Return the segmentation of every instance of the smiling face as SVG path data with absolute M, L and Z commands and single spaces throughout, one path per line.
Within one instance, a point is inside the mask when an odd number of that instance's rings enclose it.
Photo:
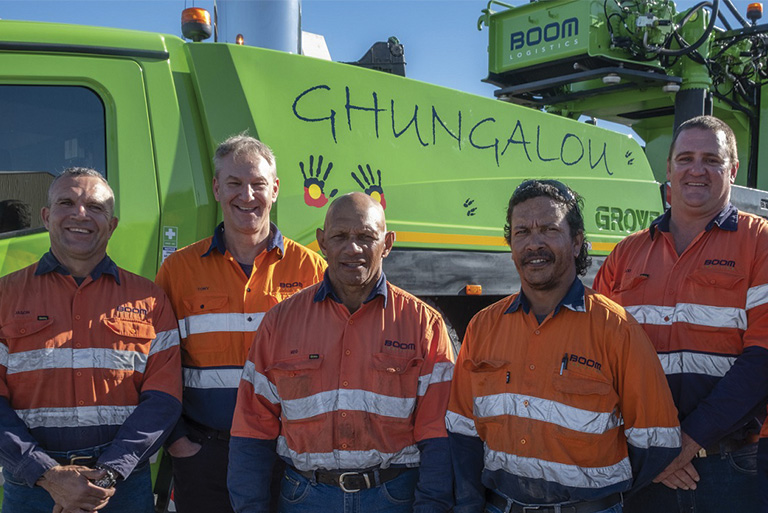
M 53 253 L 62 264 L 76 276 L 86 276 L 106 255 L 107 244 L 118 223 L 117 218 L 113 217 L 114 205 L 114 197 L 110 189 L 101 179 L 91 176 L 76 176 L 57 179 L 49 193 L 50 205 L 42 209 L 41 214 L 44 225 L 48 229 Z
M 729 200 L 730 186 L 735 180 L 739 165 L 738 161 L 734 161 L 730 158 L 724 132 L 695 128 L 691 128 L 680 132 L 667 165 L 667 179 L 670 183 L 670 195 L 673 215 L 679 212 L 700 217 L 713 217 L 724 208 Z
M 381 274 L 383 258 L 388 255 L 394 242 L 394 232 L 387 232 L 382 206 L 363 193 L 351 193 L 336 200 L 328 210 L 323 230 L 317 230 L 318 243 L 328 261 L 328 275 L 337 293 L 341 296 L 350 293 L 365 295 L 371 291 Z
M 243 155 L 237 158 L 231 153 L 221 159 L 218 163 L 216 175 L 213 182 L 213 190 L 215 198 L 221 205 L 225 232 L 254 236 L 260 241 L 265 240 L 269 233 L 269 213 L 278 196 L 279 184 L 274 167 L 261 157 L 248 155 Z
M 546 196 L 538 196 L 515 205 L 510 221 L 510 244 L 513 260 L 521 279 L 523 290 L 529 295 L 528 291 L 555 291 L 558 295 L 562 289 L 568 289 L 576 276 L 575 258 L 579 255 L 584 235 L 580 233 L 571 238 L 564 205 Z

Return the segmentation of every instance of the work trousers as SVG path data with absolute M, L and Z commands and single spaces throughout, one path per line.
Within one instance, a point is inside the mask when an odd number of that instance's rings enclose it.
M 318 483 L 300 474 L 288 467 L 285 471 L 280 490 L 279 513 L 413 513 L 414 494 L 418 477 L 418 469 L 409 469 L 395 478 L 376 487 L 355 492 L 344 492 L 340 487 Z
M 140 469 L 135 471 L 125 480 L 118 481 L 115 487 L 115 493 L 109 500 L 107 506 L 99 510 L 99 513 L 154 513 L 154 503 L 151 485 L 151 473 L 149 465 L 145 464 Z M 51 513 L 54 506 L 54 501 L 46 490 L 38 486 L 30 488 L 25 484 L 15 480 L 8 471 L 3 470 L 4 484 L 4 494 L 2 506 L 2 513 Z
M 757 444 L 750 444 L 736 451 L 710 455 L 704 458 L 694 458 L 693 465 L 701 477 L 695 490 L 673 490 L 660 483 L 650 485 L 625 499 L 625 513 L 713 513 L 734 512 L 743 513 L 760 511 L 757 472 Z

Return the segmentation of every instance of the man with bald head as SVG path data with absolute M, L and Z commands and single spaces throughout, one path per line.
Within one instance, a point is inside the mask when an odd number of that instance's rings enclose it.
M 451 470 L 444 420 L 453 368 L 453 356 L 443 320 L 437 312 L 413 296 L 387 282 L 381 264 L 391 250 L 396 236 L 387 230 L 382 205 L 363 193 L 352 193 L 336 199 L 328 209 L 323 229 L 317 229 L 317 240 L 329 263 L 323 281 L 298 293 L 267 312 L 257 332 L 241 380 L 233 423 L 228 478 L 231 501 L 237 513 L 260 513 L 268 511 L 270 470 L 277 455 L 288 464 L 282 483 L 279 510 L 283 513 L 356 512 L 446 512 L 452 507 Z

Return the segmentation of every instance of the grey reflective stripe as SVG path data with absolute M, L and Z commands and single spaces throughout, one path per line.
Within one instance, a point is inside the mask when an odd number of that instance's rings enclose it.
M 398 418 L 408 418 L 412 413 L 416 402 L 416 398 L 402 398 L 385 395 L 363 390 L 343 390 L 333 390 L 317 393 L 304 398 L 282 401 L 282 415 L 288 420 L 297 420 L 309 418 L 314 416 L 339 410 L 345 410 L 362 411 L 379 415 Z
M 190 335 L 197 334 L 215 332 L 255 332 L 258 328 L 264 316 L 263 312 L 257 313 L 217 313 L 194 315 L 183 319 L 179 319 L 179 328 L 183 339 Z
M 49 369 L 97 368 L 144 372 L 148 355 L 136 351 L 118 350 L 99 348 L 76 349 L 64 348 L 45 348 L 8 354 L 8 374 Z
M 652 427 L 650 428 L 629 428 L 625 429 L 625 435 L 629 444 L 635 447 L 643 449 L 647 449 L 651 447 L 676 448 L 681 447 L 681 431 L 679 427 L 661 428 L 663 427 Z
M 740 308 L 724 307 L 686 303 L 679 303 L 673 307 L 668 307 L 652 305 L 638 305 L 624 307 L 640 324 L 663 325 L 671 325 L 677 322 L 684 322 L 692 324 L 722 328 L 728 328 L 747 329 L 747 323 L 746 311 Z
M 627 481 L 632 479 L 632 471 L 628 456 L 616 464 L 603 467 L 582 467 L 533 458 L 524 457 L 493 450 L 486 448 L 485 455 L 485 467 L 490 471 L 502 470 L 513 475 L 533 479 L 540 479 L 550 482 L 555 482 L 568 487 L 599 489 Z
M 746 307 L 747 310 L 768 303 L 768 284 L 756 286 L 749 288 L 747 292 Z
M 254 393 L 262 396 L 270 402 L 274 404 L 280 403 L 281 399 L 278 394 L 275 385 L 270 382 L 267 377 L 255 370 L 255 366 L 251 360 L 246 360 L 242 374 L 242 379 L 250 383 L 253 387 Z
M 395 453 L 386 453 L 375 450 L 351 451 L 334 450 L 328 453 L 298 453 L 288 447 L 285 437 L 279 436 L 277 442 L 277 454 L 285 458 L 289 458 L 295 468 L 304 471 L 323 469 L 333 470 L 340 469 L 365 469 L 375 467 L 386 468 L 394 464 L 416 467 L 420 461 L 420 454 L 417 445 L 410 445 Z
M 722 377 L 728 372 L 736 360 L 736 357 L 715 355 L 710 354 L 682 351 L 671 353 L 660 353 L 658 356 L 665 374 L 668 375 L 688 373 L 693 374 L 701 374 L 716 377 Z
M 151 341 L 149 356 L 151 356 L 165 350 L 180 344 L 180 337 L 177 329 L 174 329 L 157 333 L 155 339 Z
M 8 366 L 9 354 L 9 350 L 6 344 L 2 343 L 0 343 L 0 366 L 4 366 L 6 367 Z
M 184 386 L 188 388 L 201 389 L 237 389 L 242 375 L 242 369 L 238 368 L 215 369 L 203 369 L 182 367 Z
M 51 428 L 82 427 L 122 425 L 133 412 L 137 406 L 112 406 L 100 405 L 96 406 L 65 408 L 55 408 L 19 409 L 14 411 L 30 429 L 39 428 Z
M 591 434 L 601 434 L 615 428 L 624 422 L 621 418 L 611 412 L 595 412 L 578 408 L 554 401 L 535 397 L 509 393 L 475 397 L 473 411 L 475 418 L 491 417 L 501 415 L 509 415 L 551 423 L 575 431 Z
M 425 395 L 430 384 L 445 382 L 450 382 L 452 379 L 454 367 L 453 363 L 449 362 L 441 362 L 434 365 L 432 373 L 418 377 L 418 384 L 417 395 L 421 397 Z
M 445 417 L 446 429 L 450 432 L 469 436 L 478 437 L 478 435 L 474 421 L 474 420 L 456 413 L 452 411 L 448 410 Z

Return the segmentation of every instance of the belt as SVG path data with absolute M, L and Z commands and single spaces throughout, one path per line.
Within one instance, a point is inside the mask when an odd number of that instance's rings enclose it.
M 505 513 L 526 513 L 530 512 L 541 513 L 594 513 L 608 509 L 618 504 L 622 501 L 621 494 L 613 494 L 598 500 L 558 505 L 559 510 L 553 505 L 527 506 L 515 503 L 508 506 L 508 500 L 492 490 L 487 491 L 486 501 Z
M 90 466 L 95 464 L 100 456 L 112 443 L 107 443 L 98 446 L 69 451 L 46 451 L 48 455 L 61 465 L 77 465 Z
M 325 470 L 303 471 L 290 467 L 297 473 L 309 479 L 313 479 L 319 483 L 339 487 L 345 492 L 350 493 L 357 492 L 361 490 L 373 488 L 392 480 L 410 469 L 406 467 L 391 467 L 383 469 L 375 469 L 363 471 L 333 471 Z
M 720 454 L 724 455 L 738 450 L 750 445 L 758 443 L 759 435 L 753 433 L 748 435 L 743 439 L 726 439 L 705 448 L 700 449 L 696 455 L 699 458 L 705 458 L 708 456 L 718 455 Z
M 201 435 L 208 439 L 215 439 L 228 442 L 230 439 L 230 432 L 217 430 L 204 425 L 185 417 L 184 416 L 184 421 L 193 431 L 197 431 Z

